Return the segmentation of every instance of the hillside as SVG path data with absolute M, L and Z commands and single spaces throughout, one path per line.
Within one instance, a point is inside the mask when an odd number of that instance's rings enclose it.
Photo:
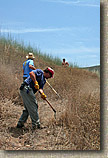
M 98 76 L 94 73 L 82 69 L 66 67 L 66 68 L 56 65 L 52 62 L 46 61 L 38 55 L 35 55 L 35 67 L 42 69 L 42 70 L 48 66 L 52 67 L 55 71 L 55 75 L 53 79 L 48 80 L 48 81 L 56 91 L 60 94 L 61 98 L 58 98 L 48 85 L 46 84 L 44 88 L 44 91 L 48 98 L 50 102 L 57 111 L 57 117 L 58 118 L 54 119 L 54 114 L 52 110 L 46 102 L 41 99 L 39 94 L 35 94 L 39 105 L 39 113 L 41 124 L 45 127 L 42 129 L 37 129 L 33 132 L 31 129 L 31 122 L 30 117 L 23 129 L 17 129 L 16 126 L 18 120 L 22 112 L 23 108 L 22 100 L 19 94 L 19 87 L 22 82 L 22 64 L 25 60 L 25 56 L 29 53 L 22 48 L 16 47 L 10 44 L 2 43 L 2 40 L 0 43 L 0 107 L 0 122 L 1 126 L 0 131 L 0 149 L 3 150 L 100 150 L 100 80 Z
M 94 72 L 100 75 L 100 65 L 95 66 L 87 67 L 83 68 L 83 69 L 93 72 Z

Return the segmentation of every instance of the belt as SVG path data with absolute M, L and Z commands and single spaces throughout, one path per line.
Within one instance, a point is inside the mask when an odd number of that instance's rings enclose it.
M 25 82 L 23 82 L 20 87 L 20 90 L 24 90 L 23 89 L 25 85 L 27 86 L 29 85 Z
M 24 80 L 24 85 L 27 85 L 28 87 L 28 85 Z

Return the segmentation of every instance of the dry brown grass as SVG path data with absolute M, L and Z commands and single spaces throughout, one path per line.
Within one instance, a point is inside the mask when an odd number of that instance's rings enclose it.
M 81 92 L 80 92 L 75 95 L 74 94 L 69 96 L 69 101 L 64 116 L 62 117 L 62 121 L 65 125 L 67 127 L 71 130 L 68 131 L 72 133 L 70 134 L 69 132 L 70 138 L 68 143 L 72 142 L 75 146 L 76 144 L 76 150 L 99 150 L 100 138 L 100 113 L 99 102 L 99 98 L 97 98 L 97 92 L 92 96 L 90 92 L 90 94 L 85 93 L 83 96 Z
M 57 66 L 53 64 L 44 61 L 37 56 L 36 55 L 35 66 L 38 68 L 44 69 L 45 67 L 50 66 L 55 70 L 55 75 L 54 79 L 49 80 L 49 82 L 60 95 L 61 99 L 58 100 L 57 96 L 52 91 L 46 83 L 45 88 L 45 92 L 51 102 L 55 107 L 57 111 L 57 120 L 51 119 L 47 121 L 48 132 L 50 130 L 48 134 L 50 142 L 46 149 L 61 150 L 100 150 L 100 79 L 96 74 L 89 72 L 85 70 L 81 70 L 77 68 L 65 68 L 61 66 Z M 12 46 L 0 44 L 0 99 L 3 100 L 6 98 L 10 99 L 13 103 L 17 106 L 22 104 L 21 98 L 19 94 L 19 87 L 22 82 L 22 64 L 25 60 L 26 53 L 22 50 L 17 50 Z M 40 97 L 41 96 L 37 95 L 38 100 L 41 101 Z M 35 139 L 35 135 L 32 135 L 32 139 Z M 31 147 L 31 149 L 36 149 L 36 147 Z M 49 137 L 52 136 L 52 139 Z M 3 117 L 3 110 L 2 115 Z
M 55 128 L 55 132 L 57 127 L 57 126 L 61 127 L 60 132 L 62 143 L 63 145 L 64 143 L 65 148 L 69 150 L 73 149 L 74 150 L 100 150 L 100 96 L 100 88 L 99 84 L 100 82 L 98 77 L 94 74 L 89 73 L 85 71 L 82 71 L 73 69 L 71 72 L 72 79 L 70 81 L 69 74 L 68 77 L 69 81 L 67 82 L 68 86 L 67 92 L 65 88 L 65 90 L 63 95 L 64 99 L 65 109 L 64 111 L 58 119 L 55 127 L 55 122 L 53 122 L 53 128 Z M 58 140 L 57 144 L 57 149 L 61 149 L 59 145 L 59 140 Z M 65 99 L 68 99 L 67 104 L 65 104 Z M 63 139 L 64 134 L 65 135 L 65 139 Z M 64 81 L 66 81 L 66 78 L 64 78 Z

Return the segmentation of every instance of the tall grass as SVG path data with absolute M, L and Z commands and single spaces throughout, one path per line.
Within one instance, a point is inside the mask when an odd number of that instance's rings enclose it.
M 73 68 L 74 67 L 75 68 L 79 68 L 78 64 L 75 62 L 74 63 L 70 63 L 70 67 Z
M 41 52 L 42 51 L 38 48 L 33 48 L 29 42 L 29 44 L 25 46 L 24 41 L 22 41 L 20 42 L 12 37 L 11 34 L 8 34 L 7 36 L 0 34 L 0 43 L 1 43 L 6 46 L 7 44 L 7 46 L 11 46 L 15 48 L 17 51 L 21 51 L 27 53 L 31 52 L 33 53 L 41 59 L 50 63 L 51 63 L 61 66 L 62 64 L 62 60 L 58 57 L 56 57 L 58 56 L 54 57 L 50 54 Z M 80 67 L 76 64 L 78 63 L 70 63 L 70 66 L 68 67 Z
M 34 53 L 34 55 L 39 57 L 41 59 L 50 63 L 56 64 L 57 65 L 61 65 L 62 63 L 61 59 L 58 57 L 53 57 L 52 55 L 41 52 L 39 49 L 35 48 L 33 48 L 30 44 L 26 46 L 25 46 L 23 41 L 21 42 L 16 41 L 18 40 L 13 40 L 11 36 L 9 34 L 7 37 L 3 36 L 0 34 L 0 43 L 6 46 L 6 44 L 8 48 L 8 46 L 12 46 L 12 47 L 16 49 L 14 50 L 25 52 L 26 54 L 30 52 Z

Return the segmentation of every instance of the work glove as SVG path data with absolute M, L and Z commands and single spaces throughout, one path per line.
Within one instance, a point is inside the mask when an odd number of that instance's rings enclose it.
M 35 81 L 35 86 L 34 84 L 35 89 L 39 90 L 37 89 L 39 89 L 39 85 L 37 81 Z
M 45 92 L 41 93 L 41 98 L 45 100 L 47 97 L 44 93 Z

